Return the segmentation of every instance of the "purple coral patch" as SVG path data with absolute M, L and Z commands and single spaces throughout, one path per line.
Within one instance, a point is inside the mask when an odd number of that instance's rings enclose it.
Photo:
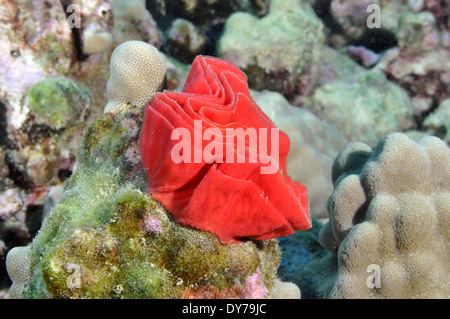
M 246 281 L 244 290 L 244 294 L 243 294 L 245 299 L 262 299 L 267 298 L 269 292 L 262 281 L 261 275 L 259 267 L 258 267 L 256 272 L 252 275 L 248 277 Z
M 156 217 L 149 214 L 145 215 L 141 222 L 141 226 L 146 232 L 153 233 L 158 235 L 162 232 L 162 228 L 161 221 Z

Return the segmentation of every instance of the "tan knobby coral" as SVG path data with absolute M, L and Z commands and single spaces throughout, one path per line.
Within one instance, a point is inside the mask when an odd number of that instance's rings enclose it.
M 343 149 L 334 162 L 332 178 L 334 185 L 334 191 L 329 200 L 328 205 L 330 220 L 321 231 L 321 241 L 326 248 L 333 252 L 339 267 L 329 297 L 336 298 L 450 298 L 450 265 L 448 256 L 450 252 L 450 149 L 443 141 L 435 137 L 427 137 L 415 142 L 402 133 L 393 133 L 382 139 L 373 150 L 367 145 L 360 143 L 353 143 Z
M 154 93 L 162 89 L 165 83 L 166 71 L 166 63 L 164 58 L 160 52 L 153 46 L 145 42 L 139 41 L 128 41 L 118 46 L 114 51 L 111 57 L 110 70 L 110 77 L 107 86 L 108 103 L 105 107 L 104 112 L 118 113 L 125 108 L 127 104 L 131 104 L 142 107 L 150 100 Z

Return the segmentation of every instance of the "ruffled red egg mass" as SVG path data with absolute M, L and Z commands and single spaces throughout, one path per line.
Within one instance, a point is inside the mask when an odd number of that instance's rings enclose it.
M 290 142 L 286 134 L 279 130 L 254 102 L 250 95 L 245 74 L 231 63 L 212 57 L 198 56 L 193 63 L 182 93 L 165 91 L 154 95 L 150 103 L 145 106 L 144 117 L 140 135 L 140 149 L 143 163 L 148 175 L 148 194 L 163 205 L 180 223 L 213 233 L 224 243 L 238 242 L 247 237 L 261 240 L 290 235 L 296 230 L 304 230 L 311 227 L 306 188 L 298 182 L 292 180 L 286 173 L 286 158 L 289 151 Z

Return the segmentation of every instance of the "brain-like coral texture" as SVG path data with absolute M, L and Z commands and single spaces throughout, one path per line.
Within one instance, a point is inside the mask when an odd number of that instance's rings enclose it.
M 152 95 L 164 86 L 166 74 L 166 63 L 163 57 L 155 47 L 142 41 L 128 41 L 118 46 L 114 51 L 111 57 L 110 70 L 110 77 L 107 85 L 108 103 L 105 107 L 104 112 L 119 112 L 124 109 L 128 103 L 142 107 L 151 99 Z
M 6 262 L 8 273 L 13 283 L 10 289 L 9 294 L 10 298 L 21 298 L 24 289 L 31 277 L 29 247 L 15 247 L 9 251 Z
M 321 231 L 321 240 L 324 246 L 335 254 L 339 268 L 336 278 L 330 292 L 330 297 L 337 298 L 450 298 L 450 266 L 448 257 L 450 250 L 450 150 L 443 141 L 435 137 L 426 137 L 415 142 L 401 133 L 394 133 L 382 138 L 373 151 L 368 145 L 360 143 L 351 143 L 339 153 L 333 165 L 332 179 L 334 184 L 334 189 L 328 204 L 330 220 Z

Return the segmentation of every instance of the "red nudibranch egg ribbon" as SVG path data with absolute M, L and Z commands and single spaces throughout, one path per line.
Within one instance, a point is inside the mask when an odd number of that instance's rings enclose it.
M 278 129 L 256 104 L 250 96 L 246 76 L 240 69 L 228 62 L 214 57 L 198 56 L 194 61 L 182 92 L 158 92 L 145 107 L 143 123 L 140 135 L 140 152 L 148 177 L 148 194 L 163 205 L 180 223 L 215 234 L 223 243 L 238 242 L 248 237 L 261 240 L 290 235 L 295 231 L 309 229 L 311 225 L 306 188 L 298 182 L 292 180 L 286 173 L 286 161 L 290 146 L 290 141 L 286 134 Z

